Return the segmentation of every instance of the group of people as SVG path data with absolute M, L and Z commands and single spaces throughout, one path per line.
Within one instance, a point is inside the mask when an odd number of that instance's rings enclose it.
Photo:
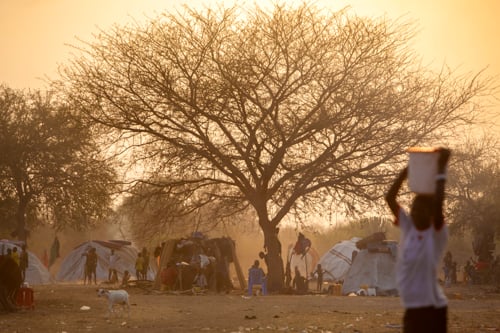
M 412 332 L 446 332 L 448 312 L 447 299 L 438 283 L 437 274 L 441 260 L 446 248 L 448 237 L 448 228 L 444 222 L 443 205 L 445 193 L 446 167 L 450 153 L 448 149 L 440 149 L 438 159 L 434 193 L 425 195 L 416 193 L 408 212 L 397 202 L 397 195 L 408 175 L 408 168 L 404 168 L 394 182 L 385 196 L 387 203 L 395 218 L 395 224 L 400 227 L 401 236 L 396 269 L 396 274 L 401 300 L 405 309 L 403 320 L 403 331 L 407 333 Z M 260 265 L 260 260 L 255 260 L 248 272 L 248 294 L 252 296 L 254 285 L 260 285 L 263 294 L 267 294 L 269 280 Z M 84 283 L 96 283 L 97 256 L 96 248 L 90 247 L 86 254 Z M 299 293 L 307 290 L 307 278 L 302 275 L 298 267 L 294 267 L 295 276 L 292 281 L 290 263 L 288 260 L 285 275 L 285 285 L 289 284 Z M 138 255 L 135 267 L 138 279 L 146 279 L 149 266 L 149 253 L 144 247 Z M 24 281 L 28 262 L 26 249 L 24 245 L 19 255 L 16 247 L 8 253 L 21 269 Z M 311 245 L 310 241 L 301 233 L 294 248 L 294 255 L 305 256 Z M 446 280 L 453 281 L 456 275 L 453 271 L 455 266 L 450 253 L 445 256 L 445 270 Z M 203 277 L 210 262 L 204 264 L 204 257 L 198 256 L 200 261 L 196 271 L 196 282 L 204 285 Z M 172 262 L 166 267 L 165 276 L 170 284 L 177 280 L 176 265 Z M 109 276 L 110 281 L 117 278 L 116 264 L 118 259 L 111 249 Z M 319 264 L 313 273 L 317 276 L 317 290 L 321 289 L 324 271 Z M 263 253 L 262 259 L 267 262 L 267 254 Z
M 84 268 L 84 284 L 97 284 L 97 277 L 98 255 L 95 247 L 89 247 L 87 251 L 81 255 L 85 257 Z M 147 273 L 149 269 L 149 254 L 145 246 L 142 251 L 138 253 L 135 265 L 137 280 L 147 280 Z M 118 264 L 120 259 L 113 248 L 111 250 L 108 259 L 108 283 L 115 283 L 119 282 L 118 271 Z M 122 275 L 122 286 L 127 286 L 129 281 L 130 281 L 131 275 L 129 271 L 125 270 Z
M 192 288 L 201 292 L 210 289 L 220 292 L 229 292 L 233 287 L 232 283 L 229 278 L 228 264 L 224 258 L 216 259 L 216 257 L 199 254 L 194 257 L 189 263 L 185 262 L 175 262 L 175 260 L 170 260 L 160 273 L 161 281 L 165 289 L 169 291 L 178 290 L 184 290 Z
M 496 286 L 500 286 L 500 257 L 498 256 L 489 262 L 480 262 L 470 257 L 461 269 L 462 277 L 462 282 L 467 285 L 479 283 L 491 283 Z M 446 287 L 458 283 L 458 278 L 459 269 L 456 261 L 453 260 L 453 256 L 449 250 L 444 256 L 443 265 L 444 279 Z
M 158 259 L 159 266 L 161 266 L 160 275 L 162 287 L 167 290 L 176 290 L 180 291 L 191 290 L 197 293 L 211 290 L 218 293 L 223 292 L 228 293 L 234 288 L 229 273 L 229 264 L 234 261 L 234 241 L 226 237 L 209 239 L 202 232 L 194 232 L 190 237 L 181 239 L 170 245 L 172 250 L 168 252 L 168 257 L 164 258 L 160 255 Z M 163 244 L 155 253 L 162 254 L 166 244 Z
M 446 332 L 448 312 L 447 299 L 438 282 L 437 274 L 441 259 L 445 251 L 448 239 L 448 229 L 444 222 L 443 205 L 445 194 L 446 168 L 450 154 L 448 149 L 441 148 L 437 150 L 438 158 L 436 168 L 435 191 L 431 194 L 423 194 L 415 193 L 409 212 L 402 208 L 397 199 L 398 193 L 403 183 L 408 177 L 408 167 L 404 168 L 391 186 L 385 197 L 387 203 L 395 218 L 395 225 L 399 226 L 401 231 L 400 247 L 396 267 L 396 276 L 402 303 L 405 309 L 403 320 L 403 329 L 404 333 L 419 332 Z M 265 275 L 259 267 L 258 259 L 249 270 L 249 281 L 248 294 L 252 293 L 252 285 L 259 282 L 265 284 Z M 295 253 L 302 254 L 308 245 L 299 234 L 299 239 L 294 249 Z M 295 288 L 300 288 L 301 282 L 300 273 L 295 267 L 296 277 L 293 283 Z M 291 268 L 288 262 L 285 274 L 287 283 L 290 283 Z M 453 261 L 447 263 L 448 275 L 452 279 Z M 316 268 L 316 273 L 321 280 L 323 273 L 320 266 Z
M 294 267 L 293 277 L 292 275 L 291 262 L 291 258 L 288 258 L 284 274 L 284 285 L 286 293 L 305 294 L 308 292 L 308 276 L 302 274 L 298 266 Z M 260 285 L 262 290 L 263 294 L 267 294 L 268 279 L 262 268 L 260 266 L 260 260 L 255 260 L 253 265 L 249 268 L 248 275 L 248 294 L 251 295 L 255 285 Z M 296 243 L 294 245 L 291 256 L 299 256 L 303 258 L 306 256 L 312 244 L 310 240 L 303 233 L 299 232 Z M 321 291 L 323 280 L 323 275 L 325 272 L 319 264 L 311 274 L 311 277 L 316 277 L 317 281 L 317 290 Z M 269 267 L 268 260 L 268 254 L 262 251 L 259 254 L 260 259 L 264 260 L 267 267 Z M 267 244 L 265 244 L 264 249 L 267 250 Z M 276 228 L 276 233 L 279 232 L 279 228 Z M 281 248 L 281 245 L 278 240 L 279 247 Z
M 463 282 L 467 284 L 490 283 L 500 288 L 500 256 L 498 255 L 489 262 L 480 262 L 475 260 L 471 257 L 466 263 L 463 268 Z
M 29 265 L 29 259 L 25 244 L 24 243 L 21 247 L 21 252 L 19 252 L 17 246 L 14 246 L 12 249 L 8 248 L 5 254 L 9 257 L 11 257 L 18 266 L 19 267 L 21 272 L 22 281 L 23 283 L 26 279 L 26 271 Z

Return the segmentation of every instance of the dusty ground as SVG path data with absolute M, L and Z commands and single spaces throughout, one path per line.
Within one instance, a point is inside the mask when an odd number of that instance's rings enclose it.
M 402 308 L 397 297 L 355 297 L 320 295 L 293 296 L 279 295 L 247 297 L 237 290 L 229 294 L 183 295 L 173 295 L 136 287 L 128 288 L 132 305 L 130 319 L 124 312 L 107 318 L 107 301 L 96 296 L 96 286 L 58 284 L 35 287 L 35 309 L 0 315 L 0 332 L 68 332 L 140 332 L 144 333 L 157 332 L 298 332 L 302 333 L 329 332 L 401 332 Z M 449 309 L 449 332 L 483 332 L 500 331 L 500 294 L 485 286 L 462 287 L 458 286 L 446 290 L 450 300 Z M 81 310 L 82 306 L 90 307 L 90 310 Z

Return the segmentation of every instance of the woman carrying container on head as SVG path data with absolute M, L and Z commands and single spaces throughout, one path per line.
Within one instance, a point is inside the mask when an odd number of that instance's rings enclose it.
M 401 236 L 396 269 L 400 295 L 405 311 L 403 320 L 404 332 L 447 332 L 447 300 L 438 282 L 437 273 L 448 241 L 448 231 L 443 219 L 443 208 L 446 166 L 450 155 L 449 149 L 439 148 L 431 152 L 437 154 L 437 163 L 428 166 L 434 168 L 435 188 L 434 193 L 416 193 L 409 214 L 400 206 L 396 200 L 398 192 L 409 172 L 418 172 L 410 166 L 410 171 L 406 167 L 397 178 L 386 195 L 386 201 L 396 218 L 395 223 L 401 230 Z

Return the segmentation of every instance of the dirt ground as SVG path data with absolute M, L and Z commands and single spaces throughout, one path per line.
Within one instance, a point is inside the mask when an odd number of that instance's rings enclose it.
M 12 314 L 1 313 L 0 318 L 0 332 L 55 332 L 59 333 L 88 332 L 143 332 L 292 332 L 308 333 L 329 332 L 401 332 L 402 310 L 399 297 L 357 297 L 322 295 L 275 295 L 247 297 L 240 291 L 234 291 L 228 294 L 176 295 L 164 292 L 154 291 L 146 286 L 128 288 L 131 300 L 130 319 L 125 311 L 108 316 L 106 299 L 96 297 L 96 286 L 69 284 L 34 286 L 35 308 L 31 310 L 26 309 Z M 483 332 L 500 331 L 500 293 L 488 286 L 455 286 L 445 290 L 449 298 L 449 332 Z

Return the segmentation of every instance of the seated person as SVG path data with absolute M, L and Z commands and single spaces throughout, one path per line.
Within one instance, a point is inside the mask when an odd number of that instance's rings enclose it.
M 122 280 L 121 287 L 127 287 L 131 276 L 128 270 L 125 270 L 123 276 Z
M 162 270 L 160 275 L 162 284 L 165 286 L 166 290 L 170 291 L 175 289 L 175 285 L 177 281 L 178 276 L 178 272 L 175 263 L 171 262 L 169 262 L 168 264 L 167 262 L 167 267 Z
M 248 278 L 248 294 L 250 297 L 253 293 L 253 285 L 261 285 L 262 290 L 262 294 L 265 295 L 267 294 L 267 280 L 264 272 L 261 267 L 260 269 L 260 264 L 259 260 L 255 260 L 254 265 L 249 269 Z

